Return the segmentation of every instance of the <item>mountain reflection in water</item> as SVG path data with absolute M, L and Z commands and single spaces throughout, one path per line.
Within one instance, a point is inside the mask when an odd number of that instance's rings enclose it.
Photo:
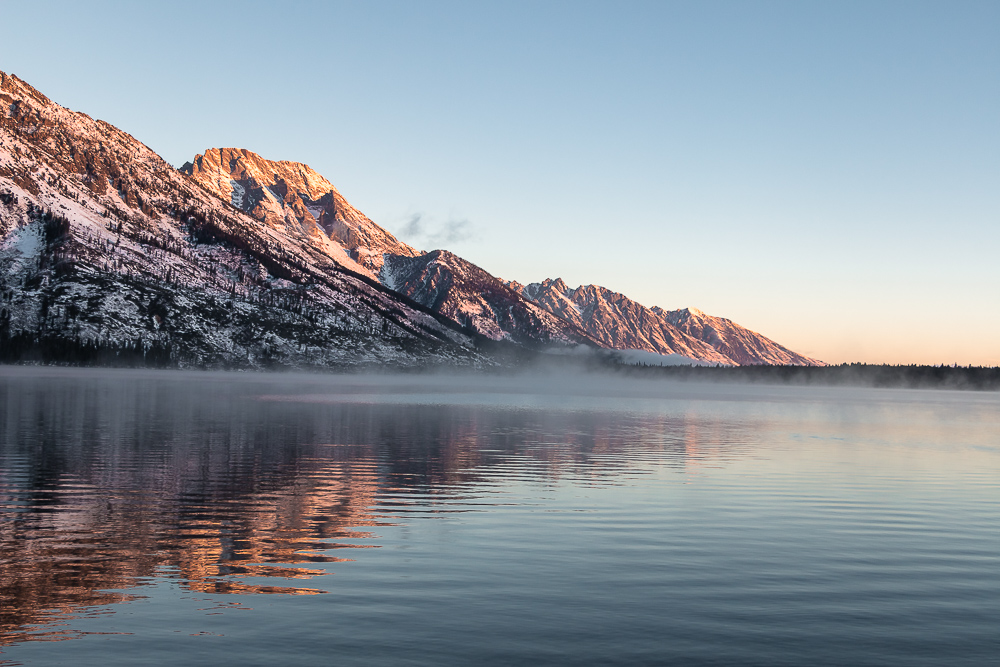
M 433 393 L 387 394 L 370 385 L 336 384 L 328 394 L 264 394 L 282 381 L 204 374 L 109 373 L 81 377 L 53 372 L 34 378 L 13 370 L 0 389 L 3 425 L 0 455 L 0 610 L 0 631 L 5 642 L 66 636 L 50 625 L 81 608 L 133 599 L 144 582 L 167 573 L 193 592 L 311 594 L 326 592 L 311 586 L 244 584 L 246 577 L 303 580 L 329 573 L 309 566 L 353 559 L 353 550 L 379 546 L 369 527 L 392 524 L 400 514 L 475 510 L 468 489 L 488 476 L 510 472 L 555 480 L 569 474 L 578 483 L 609 484 L 634 463 L 635 449 L 657 452 L 659 460 L 682 466 L 687 458 L 725 457 L 735 454 L 733 426 L 718 422 L 711 431 L 680 418 L 612 412 L 506 409 L 435 403 Z M 525 457 L 535 464 L 506 470 L 514 459 Z M 286 381 L 287 390 L 301 385 Z
M 981 665 L 1000 653 L 1000 397 L 995 393 L 706 385 L 588 376 L 327 376 L 0 368 L 0 664 L 101 666 L 173 662 L 186 665 L 445 664 L 512 664 Z

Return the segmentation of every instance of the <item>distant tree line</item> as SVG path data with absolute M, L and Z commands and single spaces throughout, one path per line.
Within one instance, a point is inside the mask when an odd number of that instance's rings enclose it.
M 786 365 L 705 366 L 623 366 L 622 372 L 682 379 L 804 385 L 839 385 L 905 388 L 926 388 L 1000 391 L 1000 367 L 931 365 L 901 365 L 848 363 L 821 367 Z
M 173 352 L 171 342 L 131 340 L 119 341 L 103 341 L 63 335 L 42 335 L 26 332 L 8 333 L 5 327 L 0 326 L 0 363 L 31 363 L 82 366 L 164 368 L 177 367 L 179 359 Z

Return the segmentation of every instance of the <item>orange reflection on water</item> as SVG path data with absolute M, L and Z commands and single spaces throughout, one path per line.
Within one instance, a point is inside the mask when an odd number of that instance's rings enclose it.
M 0 525 L 0 642 L 9 643 L 40 638 L 59 640 L 79 635 L 58 627 L 83 609 L 134 600 L 137 595 L 123 592 L 167 574 L 189 590 L 210 594 L 261 594 L 316 595 L 324 589 L 246 582 L 258 578 L 305 580 L 328 574 L 329 570 L 308 565 L 340 563 L 351 559 L 329 555 L 329 551 L 375 546 L 333 541 L 371 539 L 372 533 L 354 530 L 356 526 L 385 525 L 371 514 L 378 483 L 376 467 L 364 460 L 356 462 L 339 462 L 313 470 L 281 488 L 185 503 L 181 494 L 166 498 L 140 493 L 100 493 L 95 487 L 85 491 L 77 486 L 65 494 L 58 486 L 44 491 L 20 489 L 6 479 L 0 507 L 23 510 L 25 502 L 44 496 L 44 506 L 12 513 Z
M 325 591 L 303 583 L 331 572 L 331 566 L 350 560 L 341 549 L 375 548 L 375 527 L 392 525 L 408 512 L 476 511 L 469 501 L 478 483 L 491 487 L 511 479 L 554 485 L 565 479 L 584 485 L 619 484 L 621 472 L 644 471 L 644 456 L 681 467 L 705 457 L 722 456 L 730 438 L 722 432 L 701 438 L 680 418 L 590 412 L 495 410 L 416 405 L 331 405 L 235 398 L 210 386 L 184 385 L 181 392 L 169 385 L 112 382 L 72 383 L 6 394 L 0 486 L 0 641 L 10 643 L 43 636 L 58 639 L 74 635 L 59 624 L 90 609 L 135 599 L 144 585 L 166 579 L 199 594 L 263 594 L 314 595 Z

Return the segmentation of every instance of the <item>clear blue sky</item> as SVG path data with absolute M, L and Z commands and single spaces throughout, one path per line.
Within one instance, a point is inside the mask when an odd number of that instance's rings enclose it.
M 651 2 L 400 3 L 0 2 L 0 70 L 17 74 L 61 104 L 116 124 L 178 165 L 210 146 L 240 146 L 270 158 L 304 161 L 328 177 L 351 202 L 389 230 L 400 233 L 417 214 L 427 235 L 406 239 L 419 247 L 446 246 L 503 278 L 527 282 L 560 276 L 571 284 L 603 284 L 650 306 L 694 307 L 735 320 L 802 352 L 830 361 L 1000 364 L 1000 2 Z M 464 232 L 444 243 L 449 228 Z

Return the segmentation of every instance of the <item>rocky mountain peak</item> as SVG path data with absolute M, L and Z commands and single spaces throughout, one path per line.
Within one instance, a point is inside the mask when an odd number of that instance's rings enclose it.
M 556 278 L 554 279 L 546 279 L 542 281 L 541 288 L 545 290 L 553 290 L 560 293 L 565 293 L 571 290 L 566 283 L 560 278 Z
M 190 358 L 255 359 L 262 363 L 279 349 L 285 359 L 341 358 L 370 349 L 405 357 L 408 346 L 421 345 L 429 355 L 439 346 L 426 336 L 467 349 L 470 334 L 527 344 L 593 344 L 613 349 L 680 355 L 710 363 L 816 363 L 726 319 L 709 316 L 693 308 L 671 311 L 645 306 L 597 284 L 571 288 L 559 277 L 528 285 L 502 280 L 445 249 L 423 254 L 398 240 L 353 207 L 327 179 L 304 163 L 269 160 L 244 148 L 211 148 L 176 170 L 141 142 L 107 123 L 61 107 L 13 75 L 0 73 L 0 288 L 12 304 L 0 322 L 0 334 L 34 340 L 60 316 L 60 326 L 73 326 L 75 345 L 92 345 L 101 335 L 158 345 L 174 334 L 197 344 L 183 343 Z M 267 313 L 268 333 L 258 331 L 262 313 Z M 286 332 L 289 321 L 301 332 Z
M 668 311 L 657 306 L 654 306 L 653 309 L 657 314 L 666 318 L 671 321 L 686 321 L 692 319 L 701 319 L 707 317 L 704 313 L 696 308 L 689 307 L 672 311 Z
M 243 181 L 253 181 L 265 186 L 279 186 L 284 193 L 302 194 L 309 199 L 318 200 L 325 195 L 333 194 L 340 199 L 344 199 L 329 181 L 306 164 L 298 162 L 268 160 L 249 150 L 238 148 L 210 148 L 181 167 L 181 171 L 189 175 L 200 174 L 210 174 L 217 177 L 228 176 L 230 180 Z
M 340 195 L 304 164 L 268 162 L 248 152 L 209 152 L 190 164 L 186 176 L 132 136 L 106 123 L 61 107 L 15 77 L 0 73 L 0 304 L 0 351 L 8 361 L 40 354 L 59 360 L 89 362 L 127 357 L 141 364 L 271 367 L 285 365 L 323 367 L 369 363 L 422 363 L 421 359 L 450 359 L 478 363 L 474 340 L 454 322 L 379 285 L 314 223 L 312 229 L 293 215 L 266 221 L 248 214 L 253 207 L 233 204 L 232 193 L 254 194 L 236 180 L 285 187 L 289 210 L 302 211 L 319 193 L 332 199 Z M 192 174 L 220 173 L 223 165 L 236 176 L 198 184 Z M 218 182 L 228 187 L 230 198 L 219 201 Z M 279 206 L 273 191 L 267 201 Z
M 211 192 L 236 208 L 275 228 L 310 236 L 318 245 L 327 245 L 331 242 L 342 249 L 373 278 L 380 273 L 386 253 L 411 257 L 421 253 L 397 239 L 350 204 L 327 179 L 307 165 L 299 162 L 269 160 L 247 149 L 235 148 L 211 148 L 182 166 L 180 170 Z
M 0 70 L 0 95 L 7 93 L 3 97 L 7 103 L 16 102 L 17 98 L 24 97 L 29 97 L 39 104 L 45 106 L 49 106 L 54 104 L 51 100 L 29 84 L 25 82 L 15 75 L 5 73 Z
M 653 309 L 657 315 L 685 333 L 708 343 L 740 365 L 764 364 L 787 365 L 825 365 L 820 361 L 797 353 L 758 333 L 737 324 L 726 318 L 708 315 L 694 308 L 688 308 L 672 311 L 667 311 L 657 307 Z
M 621 294 L 597 285 L 585 285 L 572 289 L 559 279 L 549 279 L 539 283 L 534 283 L 523 288 L 522 293 L 535 304 L 575 324 L 605 347 L 622 350 L 637 350 L 664 355 L 676 354 L 703 361 L 722 364 L 788 364 L 815 365 L 821 362 L 795 353 L 760 335 L 723 318 L 712 317 L 695 308 L 667 311 L 659 307 L 646 307 Z

